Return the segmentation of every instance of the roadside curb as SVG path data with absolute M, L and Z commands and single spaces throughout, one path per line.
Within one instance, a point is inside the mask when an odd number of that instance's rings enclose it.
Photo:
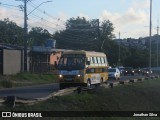
M 53 98 L 57 96 L 62 96 L 67 95 L 73 93 L 74 93 L 75 89 L 76 90 L 78 89 L 75 87 L 71 88 L 67 88 L 62 90 L 60 90 L 56 92 L 54 92 L 45 97 L 41 98 L 31 99 L 26 99 L 14 96 L 9 96 L 1 98 L 0 99 L 0 103 L 1 105 L 5 103 L 12 107 L 15 107 L 17 103 L 24 104 L 31 104 L 42 101 L 45 101 L 51 98 Z
M 147 77 L 145 77 L 133 79 L 124 80 L 120 80 L 117 82 L 113 82 L 107 83 L 109 84 L 102 87 L 109 88 L 113 88 L 114 86 L 121 85 L 132 84 L 138 82 L 142 82 L 142 81 L 151 79 L 151 80 L 159 78 L 159 75 L 155 76 Z

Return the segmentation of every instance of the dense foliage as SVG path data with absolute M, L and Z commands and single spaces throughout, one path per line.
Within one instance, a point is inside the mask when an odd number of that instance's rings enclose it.
M 34 46 L 32 45 L 37 46 L 43 46 L 45 43 L 46 39 L 49 39 L 51 36 L 52 35 L 48 32 L 49 31 L 40 27 L 35 27 L 31 29 L 31 32 L 30 30 L 28 37 L 29 35 L 28 44 L 29 42 L 29 46 Z
M 96 51 L 100 51 L 106 53 L 110 65 L 113 66 L 121 65 L 125 66 L 140 67 L 147 67 L 149 64 L 149 44 L 150 43 L 146 42 L 146 49 L 132 48 L 126 47 L 122 45 L 121 46 L 121 60 L 119 64 L 118 62 L 118 58 L 119 46 L 114 40 L 114 35 L 113 33 L 114 29 L 113 25 L 109 20 L 100 22 L 99 19 L 88 20 L 84 18 L 76 17 L 78 18 L 70 18 L 66 23 L 66 29 L 62 30 L 63 31 L 58 31 L 53 34 L 50 34 L 47 30 L 40 27 L 35 27 L 30 30 L 28 34 L 28 46 L 44 46 L 45 42 L 48 38 L 53 38 L 57 40 L 57 45 L 55 46 L 59 49 L 66 49 L 81 50 Z M 24 30 L 15 23 L 7 18 L 8 19 L 0 20 L 0 43 L 3 43 L 15 45 L 23 45 L 24 37 Z M 156 39 L 152 42 L 152 66 L 156 66 L 157 65 L 157 61 L 155 60 L 156 56 L 156 40 L 159 39 L 159 36 L 155 36 L 152 38 Z M 149 38 L 144 38 L 148 41 Z
M 17 45 L 21 45 L 23 44 L 23 40 L 24 36 L 23 38 L 24 35 L 23 28 L 20 27 L 16 25 L 17 24 L 11 21 L 7 18 L 7 19 L 2 20 L 4 21 L 0 21 L 0 43 L 3 43 Z

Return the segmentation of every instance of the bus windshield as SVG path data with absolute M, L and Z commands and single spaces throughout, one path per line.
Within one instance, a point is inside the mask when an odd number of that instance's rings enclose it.
M 86 68 L 85 67 L 85 55 L 77 54 L 79 55 L 75 54 L 64 54 L 66 55 L 62 55 L 59 61 L 58 65 L 58 69 L 65 70 L 78 70 Z

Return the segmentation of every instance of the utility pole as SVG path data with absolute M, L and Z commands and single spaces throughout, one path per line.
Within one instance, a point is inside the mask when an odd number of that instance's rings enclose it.
M 28 48 L 27 44 L 28 38 L 27 39 L 28 34 L 27 21 L 27 0 L 24 0 L 24 33 L 25 31 L 24 36 L 24 72 L 27 72 L 27 48 Z
M 121 63 L 120 56 L 120 47 L 121 43 L 120 36 L 120 32 L 118 33 L 119 37 L 119 46 L 118 59 L 118 64 L 120 67 L 120 61 Z
M 97 20 L 97 27 L 98 39 L 100 41 L 100 24 L 99 26 L 100 23 L 98 18 Z M 99 51 L 104 52 L 103 46 L 105 42 L 105 38 L 102 42 L 102 45 L 101 42 L 100 42 L 100 46 Z
M 28 48 L 27 43 L 28 38 L 27 37 L 28 33 L 27 22 L 27 2 L 30 0 L 17 0 L 15 1 L 20 1 L 24 2 L 24 39 L 23 43 L 24 51 L 24 57 L 21 57 L 25 59 L 24 60 L 23 64 L 24 72 L 27 72 L 27 46 Z
M 159 35 L 159 19 L 158 17 L 157 24 L 157 35 Z
M 150 45 L 149 50 L 149 70 L 151 70 L 151 42 L 152 28 L 152 0 L 150 0 L 150 27 L 149 31 L 150 41 L 149 42 L 150 44 L 149 47 Z M 149 71 L 149 73 L 150 73 L 150 72 Z
M 28 46 L 28 26 L 27 22 L 28 16 L 30 14 L 40 6 L 45 3 L 49 2 L 53 2 L 51 1 L 47 1 L 43 2 L 40 4 L 29 13 L 28 15 L 27 12 L 27 2 L 31 0 L 17 0 L 15 1 L 20 1 L 24 2 L 24 43 L 23 41 L 24 49 L 24 72 L 27 72 L 28 68 L 27 52 Z
M 99 26 L 100 23 L 98 18 L 97 21 L 97 26 L 98 38 L 99 42 L 100 40 L 100 24 Z M 99 50 L 103 52 L 103 48 L 104 40 L 101 45 L 101 48 Z
M 159 58 L 158 60 L 159 54 L 158 56 L 159 52 L 159 45 L 158 44 L 159 44 L 158 40 L 159 36 L 158 38 L 159 32 L 159 19 L 158 17 L 157 23 L 157 68 L 159 65 Z

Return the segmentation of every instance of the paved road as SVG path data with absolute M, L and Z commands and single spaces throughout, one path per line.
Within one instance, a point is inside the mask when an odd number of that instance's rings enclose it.
M 10 96 L 14 96 L 22 98 L 29 99 L 38 98 L 45 97 L 51 93 L 55 91 L 58 91 L 59 89 L 59 84 L 55 83 L 53 84 L 39 85 L 27 87 L 14 88 L 2 89 L 0 91 L 0 97 Z
M 12 88 L 1 89 L 0 92 L 0 97 L 10 96 L 14 96 L 27 99 L 31 99 L 45 97 L 49 95 L 51 93 L 55 91 L 58 91 L 59 89 L 59 84 L 57 83 L 52 83 L 54 84 L 40 85 L 32 86 L 28 87 Z M 125 80 L 137 78 L 141 77 L 143 76 L 137 75 L 133 76 L 123 76 L 122 75 L 121 80 Z M 115 82 L 115 80 L 109 80 L 108 83 L 113 82 Z

